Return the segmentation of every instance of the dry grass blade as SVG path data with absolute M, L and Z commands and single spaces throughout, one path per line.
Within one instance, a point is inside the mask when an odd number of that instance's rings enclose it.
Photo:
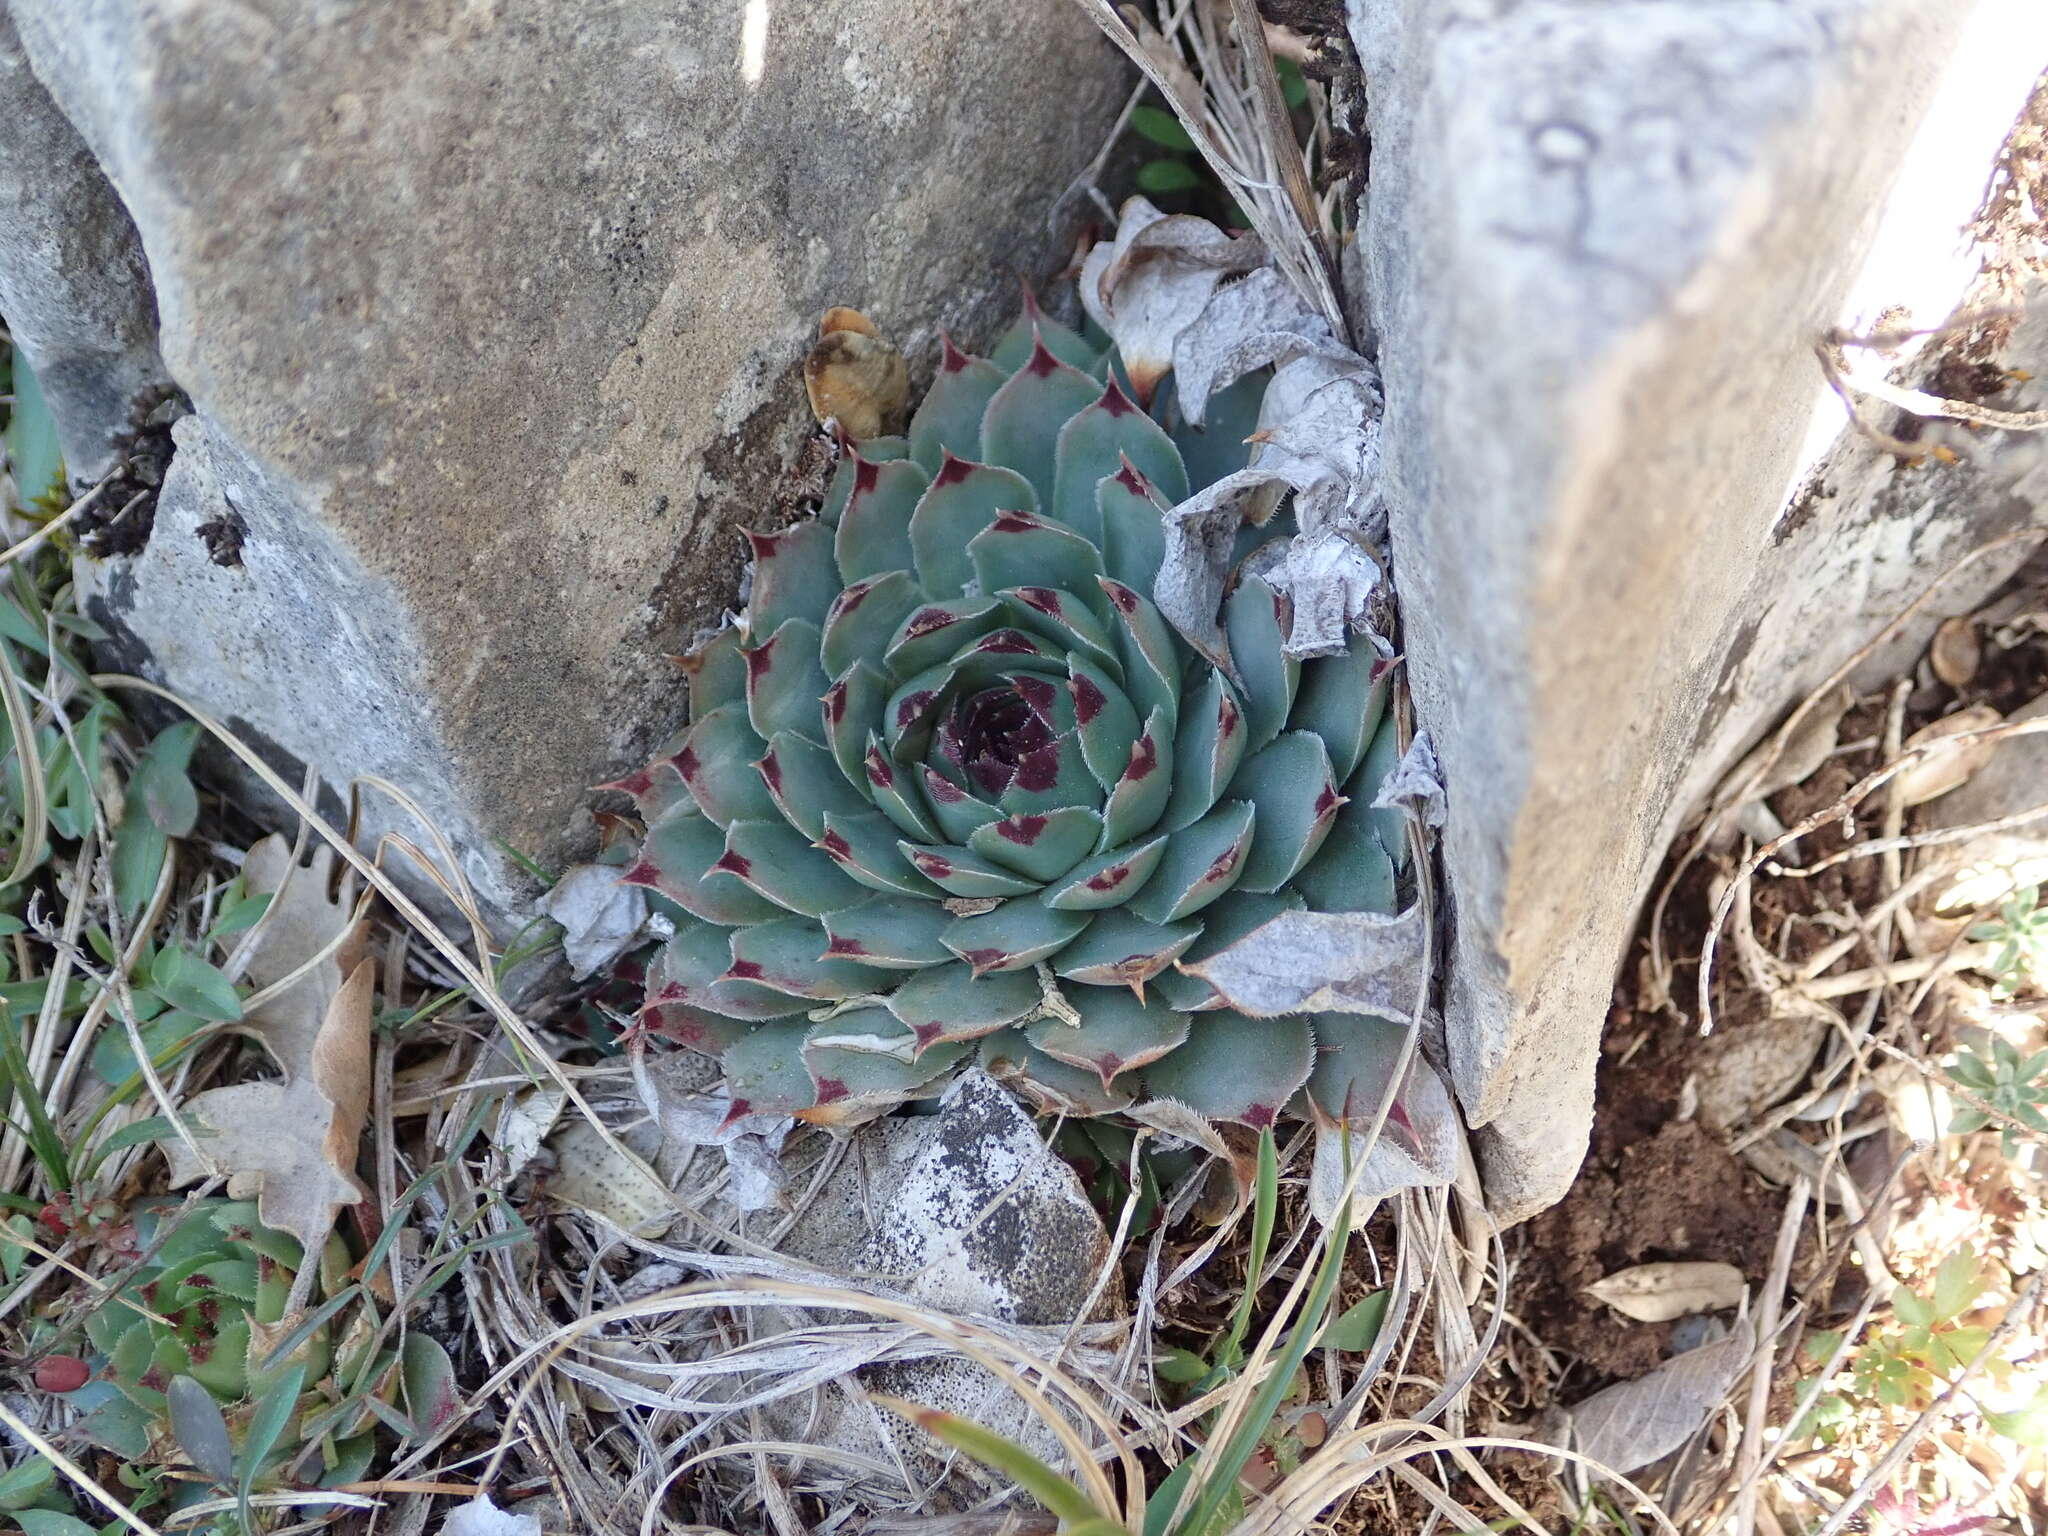
M 1298 292 L 1314 304 L 1340 338 L 1351 334 L 1334 283 L 1331 238 L 1309 185 L 1304 156 L 1286 114 L 1261 23 L 1250 0 L 1234 0 L 1232 36 L 1228 42 L 1216 35 L 1209 6 L 1162 3 L 1156 27 L 1133 5 L 1120 12 L 1107 0 L 1076 0 L 1104 33 L 1133 60 L 1164 98 L 1223 187 L 1237 198 L 1251 225 Z

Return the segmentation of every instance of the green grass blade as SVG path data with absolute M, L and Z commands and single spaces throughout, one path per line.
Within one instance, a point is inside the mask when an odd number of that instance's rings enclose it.
M 1269 1128 L 1260 1134 L 1254 1190 L 1253 1224 L 1246 1265 L 1244 1289 L 1234 1313 L 1224 1341 L 1214 1358 L 1220 1374 L 1234 1369 L 1241 1360 L 1242 1343 L 1250 1325 L 1254 1311 L 1258 1281 L 1268 1257 L 1277 1217 L 1278 1180 L 1277 1147 L 1273 1133 Z
M 1112 1517 L 1097 1508 L 1082 1490 L 1023 1447 L 978 1424 L 955 1415 L 878 1393 L 869 1393 L 872 1401 L 922 1428 L 937 1439 L 1011 1479 L 1072 1529 L 1101 1521 L 1111 1530 L 1121 1530 Z
M 268 1351 L 260 1362 L 252 1362 L 250 1373 L 253 1378 L 269 1371 L 306 1343 L 317 1330 L 355 1301 L 361 1289 L 361 1282 L 346 1287 L 305 1317 L 293 1330 Z M 317 1256 L 304 1262 L 319 1262 Z
M 1350 1202 L 1344 1202 L 1326 1235 L 1326 1248 L 1302 1312 L 1301 1321 L 1276 1355 L 1274 1365 L 1222 1452 L 1207 1466 L 1198 1496 L 1187 1517 L 1173 1528 L 1178 1536 L 1207 1536 L 1220 1508 L 1236 1488 L 1239 1475 L 1257 1449 L 1260 1438 L 1292 1384 L 1294 1375 L 1313 1343 L 1337 1286 L 1350 1231 Z
M 287 1427 L 304 1384 L 305 1367 L 299 1364 L 287 1371 L 259 1399 L 247 1427 L 239 1459 L 238 1492 L 238 1511 L 245 1531 L 254 1531 L 249 1501 L 259 1474 Z
M 68 1191 L 72 1184 L 70 1160 L 67 1146 L 53 1121 L 26 1058 L 15 1014 L 11 1009 L 0 1011 L 0 1068 L 22 1109 L 26 1124 L 22 1132 L 55 1191 Z
M 47 820 L 46 777 L 31 717 L 21 689 L 14 649 L 0 638 L 0 700 L 21 771 L 22 826 L 13 866 L 0 881 L 0 890 L 22 882 L 40 863 L 47 848 Z

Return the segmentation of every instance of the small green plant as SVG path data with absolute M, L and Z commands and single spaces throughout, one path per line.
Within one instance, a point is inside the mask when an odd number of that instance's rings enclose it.
M 248 1495 L 271 1485 L 331 1487 L 361 1479 L 374 1457 L 380 1425 L 407 1439 L 439 1426 L 455 1403 L 453 1366 L 440 1346 L 422 1332 L 390 1339 L 366 1287 L 349 1279 L 353 1260 L 340 1235 L 328 1236 L 307 1307 L 289 1310 L 303 1256 L 297 1240 L 259 1225 L 253 1201 L 207 1200 L 183 1216 L 167 1234 L 160 1229 L 177 1211 L 146 1207 L 108 1227 L 107 1241 L 149 1255 L 85 1321 L 85 1359 L 52 1353 L 73 1380 L 51 1380 L 83 1414 L 77 1431 L 129 1463 L 123 1483 L 178 1507 L 192 1497 L 235 1491 L 243 1503 L 243 1521 L 219 1529 L 246 1528 Z M 144 1487 L 166 1432 L 201 1477 Z
M 1873 1333 L 1853 1355 L 1844 1386 L 1819 1398 L 1806 1419 L 1805 1430 L 1831 1445 L 1862 1403 L 1917 1411 L 1927 1406 L 1944 1383 L 1983 1349 L 1990 1330 L 1961 1323 L 1987 1285 L 1988 1276 L 1974 1249 L 1966 1245 L 1942 1261 L 1927 1295 L 1899 1285 L 1892 1295 L 1893 1326 Z M 1824 1366 L 1842 1345 L 1841 1333 L 1817 1332 L 1809 1336 L 1804 1347 L 1809 1359 Z M 2002 1362 L 1990 1362 L 1986 1371 L 1996 1380 L 2008 1371 Z
M 2048 1103 L 2048 1049 L 2025 1057 L 2005 1038 L 1993 1036 L 1990 1059 L 1974 1049 L 1963 1049 L 1946 1067 L 1952 1079 L 2008 1119 L 2035 1131 L 2048 1132 L 2048 1119 L 2041 1111 Z M 1956 1112 L 1949 1125 L 1949 1132 L 1959 1134 L 1975 1131 L 1993 1122 L 1993 1113 L 1967 1105 Z M 2003 1151 L 2010 1157 L 2015 1147 L 2018 1133 L 2010 1122 L 2001 1127 Z
M 2048 970 L 2048 910 L 2039 906 L 2039 886 L 2028 886 L 2015 891 L 2000 907 L 1999 917 L 1974 924 L 1966 936 L 1975 941 L 1996 943 L 1999 947 L 1989 966 L 1994 979 L 1993 996 L 2009 999 Z

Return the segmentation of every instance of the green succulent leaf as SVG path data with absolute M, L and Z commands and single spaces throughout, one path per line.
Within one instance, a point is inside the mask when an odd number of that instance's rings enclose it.
M 833 533 L 820 522 L 807 518 L 773 534 L 746 533 L 755 566 L 747 619 L 751 634 L 772 635 L 781 624 L 793 618 L 820 625 L 841 588 L 833 551 Z
M 1029 482 L 1014 471 L 949 455 L 937 470 L 912 515 L 909 530 L 918 578 L 927 594 L 942 599 L 959 597 L 975 579 L 975 568 L 967 550 L 970 542 L 1006 511 L 1037 512 L 1040 498 Z
M 1036 900 L 1019 897 L 986 914 L 957 918 L 947 931 L 944 942 L 951 951 L 971 967 L 975 975 L 1024 969 L 1056 954 L 1089 926 L 1087 915 L 1054 909 Z
M 894 570 L 910 570 L 914 566 L 910 527 L 911 516 L 929 481 L 926 472 L 913 462 L 902 458 L 879 463 L 865 455 L 865 448 L 849 456 L 853 466 L 850 491 L 834 532 L 834 553 L 842 580 L 849 583 Z
M 970 462 L 981 457 L 981 424 L 989 401 L 1006 380 L 1006 371 L 991 361 L 965 354 L 942 332 L 940 366 L 930 390 L 912 418 L 909 434 L 910 456 L 927 473 L 937 477 L 948 454 Z

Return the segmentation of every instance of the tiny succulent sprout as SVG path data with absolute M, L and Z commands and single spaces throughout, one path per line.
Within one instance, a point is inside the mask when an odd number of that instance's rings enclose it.
M 675 927 L 648 965 L 639 1032 L 720 1056 L 736 1106 L 847 1127 L 939 1090 L 958 1066 L 975 1061 L 1045 1111 L 1098 1116 L 1158 1098 L 1252 1127 L 1380 1099 L 1381 1052 L 1353 1048 L 1357 1016 L 1247 1018 L 1191 969 L 1286 911 L 1391 912 L 1398 865 L 1372 801 L 1396 757 L 1383 670 L 1369 646 L 1301 662 L 1282 649 L 1290 615 L 1279 592 L 1253 573 L 1235 580 L 1217 617 L 1225 651 L 1212 660 L 1176 632 L 1149 595 L 1165 554 L 1163 510 L 1247 464 L 1267 376 L 1262 370 L 1212 399 L 1202 428 L 1183 418 L 1168 379 L 1141 408 L 1116 353 L 1029 306 L 983 358 L 945 341 L 935 381 L 901 436 L 878 435 L 901 364 L 854 311 L 834 311 L 806 372 L 814 406 L 851 440 L 815 516 L 752 540 L 756 568 L 746 613 L 690 658 L 689 722 L 649 765 L 612 786 L 632 797 L 646 832 L 624 873 Z M 1261 545 L 1295 532 L 1287 509 L 1240 534 L 1234 567 L 1255 572 Z

